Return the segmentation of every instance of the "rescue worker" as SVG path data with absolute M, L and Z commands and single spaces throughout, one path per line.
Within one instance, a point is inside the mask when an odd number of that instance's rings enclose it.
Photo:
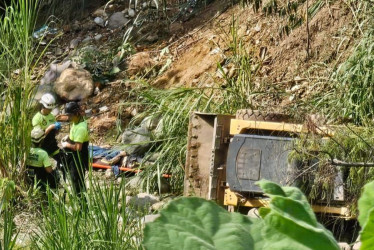
M 69 172 L 72 184 L 76 194 L 80 195 L 86 189 L 84 180 L 85 174 L 85 170 L 88 170 L 89 162 L 89 153 L 88 149 L 89 141 L 89 134 L 88 125 L 81 112 L 80 106 L 75 102 L 70 102 L 66 104 L 65 110 L 65 114 L 69 116 L 69 120 L 71 124 L 70 132 L 68 137 L 63 139 L 61 143 L 63 148 L 66 153 L 66 163 L 67 171 Z
M 45 137 L 40 147 L 47 152 L 49 156 L 54 158 L 57 162 L 57 166 L 61 165 L 60 164 L 60 152 L 56 138 L 56 134 L 61 128 L 61 123 L 57 122 L 55 116 L 50 112 L 55 108 L 56 104 L 55 98 L 51 94 L 47 93 L 41 97 L 40 102 L 40 111 L 33 117 L 32 122 L 32 127 L 39 127 L 44 130 Z
M 32 144 L 29 155 L 26 162 L 27 174 L 29 182 L 34 185 L 36 180 L 39 183 L 37 184 L 44 192 L 46 189 L 46 185 L 49 185 L 50 188 L 56 188 L 58 183 L 58 175 L 57 171 L 52 169 L 52 164 L 47 152 L 40 147 L 45 136 L 44 130 L 39 127 L 35 127 L 31 132 L 31 140 Z

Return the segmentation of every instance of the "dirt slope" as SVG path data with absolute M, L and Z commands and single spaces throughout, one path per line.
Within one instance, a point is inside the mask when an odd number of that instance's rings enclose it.
M 281 36 L 279 31 L 284 18 L 272 15 L 267 16 L 262 12 L 254 13 L 252 8 L 243 8 L 237 5 L 232 7 L 227 6 L 223 1 L 216 1 L 191 20 L 178 26 L 178 24 L 173 24 L 172 28 L 177 27 L 176 32 L 188 30 L 184 35 L 179 33 L 181 37 L 170 45 L 170 50 L 174 57 L 172 66 L 161 76 L 155 80 L 154 85 L 166 87 L 177 86 L 196 86 L 200 83 L 210 85 L 216 74 L 217 62 L 222 62 L 225 53 L 228 49 L 228 39 L 227 34 L 230 30 L 233 18 L 235 16 L 238 32 L 238 36 L 244 39 L 246 46 L 255 51 L 259 61 L 263 60 L 263 67 L 260 76 L 260 81 L 270 84 L 282 84 L 281 88 L 290 88 L 296 83 L 293 79 L 301 79 L 311 76 L 315 77 L 324 72 L 323 67 L 316 67 L 310 72 L 306 72 L 313 65 L 320 64 L 333 65 L 342 61 L 346 56 L 352 43 L 349 32 L 353 24 L 353 18 L 348 8 L 339 1 L 332 5 L 326 5 L 311 19 L 309 24 L 310 54 L 307 58 L 307 29 L 305 23 L 295 29 L 288 35 Z M 198 21 L 203 25 L 195 26 Z M 216 53 L 219 47 L 220 52 Z M 305 9 L 305 5 L 300 8 Z

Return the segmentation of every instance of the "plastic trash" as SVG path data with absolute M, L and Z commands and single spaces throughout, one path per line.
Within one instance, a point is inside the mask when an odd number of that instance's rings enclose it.
M 43 26 L 38 30 L 34 32 L 32 36 L 34 37 L 32 38 L 38 39 L 48 34 L 55 34 L 59 31 L 58 30 L 57 28 L 51 28 L 46 25 Z

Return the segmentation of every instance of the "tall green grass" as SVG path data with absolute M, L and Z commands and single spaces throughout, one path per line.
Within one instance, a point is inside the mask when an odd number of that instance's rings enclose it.
M 0 173 L 2 177 L 7 177 L 19 184 L 23 179 L 23 175 L 25 167 L 25 162 L 30 143 L 30 115 L 29 113 L 31 109 L 34 85 L 30 79 L 32 74 L 33 68 L 38 58 L 34 49 L 34 45 L 31 36 L 36 21 L 38 1 L 30 0 L 13 0 L 11 6 L 6 8 L 4 17 L 0 21 L 0 97 L 0 158 Z
M 140 247 L 140 243 L 142 239 L 142 229 L 141 218 L 144 214 L 134 209 L 126 203 L 124 184 L 123 180 L 118 186 L 112 183 L 103 183 L 89 176 L 90 186 L 81 198 L 65 189 L 66 197 L 54 193 L 50 190 L 47 191 L 48 197 L 48 202 L 41 212 L 39 228 L 36 229 L 32 238 L 32 249 L 136 249 Z
M 0 249 L 14 249 L 17 236 L 16 230 L 15 226 L 13 222 L 14 214 L 14 208 L 10 205 L 12 200 L 15 187 L 13 181 L 9 181 L 6 179 L 0 179 Z
M 360 125 L 371 125 L 374 117 L 374 75 L 372 69 L 374 65 L 373 52 L 374 54 L 374 23 L 372 2 L 366 1 L 356 1 L 348 2 L 357 23 L 354 31 L 358 36 L 357 43 L 350 57 L 334 71 L 329 80 L 329 91 L 321 95 L 317 95 L 315 99 L 316 106 L 332 119 L 340 121 L 350 121 Z

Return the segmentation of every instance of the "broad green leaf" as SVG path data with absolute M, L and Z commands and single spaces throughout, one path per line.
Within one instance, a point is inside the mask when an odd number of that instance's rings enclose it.
M 362 243 L 360 250 L 366 250 L 373 249 L 374 243 L 374 208 L 372 208 L 368 214 L 369 214 L 366 223 L 365 227 L 362 230 L 360 239 Z
M 315 215 L 306 198 L 299 189 L 292 187 L 283 188 L 276 184 L 268 181 L 260 181 L 259 184 L 261 187 L 265 186 L 265 192 L 270 190 L 271 194 L 269 195 L 271 199 L 269 207 L 264 213 L 259 210 L 265 225 L 262 229 L 262 234 L 265 242 L 264 249 L 339 249 L 339 248 L 332 234 L 317 222 Z
M 263 244 L 260 232 L 263 225 L 262 221 L 250 218 L 240 214 L 228 212 L 213 202 L 194 197 L 195 198 L 180 198 L 170 203 L 165 209 L 161 211 L 161 216 L 153 222 L 146 225 L 145 230 L 144 246 L 148 249 L 159 249 L 163 250 L 168 249 L 241 249 L 261 249 Z
M 265 218 L 267 214 L 268 215 L 271 211 L 271 209 L 266 207 L 263 207 L 259 208 L 259 214 L 261 218 Z
M 280 186 L 273 182 L 265 180 L 261 180 L 255 183 L 260 186 L 263 191 L 270 196 L 271 195 L 275 195 L 286 196 L 286 194 Z
M 358 220 L 362 228 L 364 228 L 368 219 L 369 215 L 369 213 L 374 206 L 374 181 L 372 181 L 364 186 L 364 189 L 362 194 L 359 200 L 358 201 L 358 205 L 359 213 Z

